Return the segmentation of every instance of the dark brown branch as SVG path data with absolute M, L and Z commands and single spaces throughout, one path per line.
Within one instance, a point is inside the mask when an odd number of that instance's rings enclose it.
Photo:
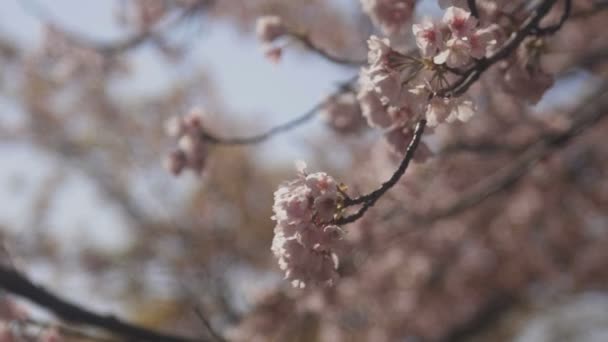
M 475 0 L 467 0 L 467 2 L 469 9 L 471 13 L 474 17 L 479 18 L 479 12 Z
M 564 10 L 562 15 L 558 23 L 554 25 L 547 27 L 543 28 L 539 28 L 535 30 L 533 30 L 533 34 L 540 36 L 545 35 L 549 35 L 553 34 L 559 30 L 560 30 L 563 25 L 569 17 L 571 13 L 571 6 L 572 8 L 571 0 L 564 0 Z
M 201 132 L 201 138 L 210 144 L 223 145 L 248 145 L 260 143 L 274 136 L 275 135 L 289 131 L 305 123 L 315 117 L 318 112 L 325 106 L 328 101 L 342 94 L 352 91 L 350 85 L 359 77 L 357 76 L 339 84 L 339 89 L 322 101 L 318 103 L 301 115 L 289 121 L 271 128 L 262 133 L 250 136 L 242 137 L 221 137 L 206 131 Z
M 24 298 L 52 312 L 58 317 L 63 320 L 75 324 L 81 324 L 103 329 L 109 332 L 120 335 L 131 341 L 188 342 L 192 342 L 196 340 L 190 338 L 177 336 L 155 331 L 150 329 L 125 322 L 112 315 L 102 315 L 91 311 L 73 303 L 67 301 L 59 297 L 47 290 L 43 287 L 32 282 L 23 275 L 13 269 L 0 264 L 0 288 L 10 293 Z
M 515 184 L 535 163 L 549 155 L 556 150 L 564 146 L 580 133 L 598 122 L 608 114 L 608 82 L 601 86 L 591 95 L 583 100 L 579 106 L 572 111 L 571 117 L 574 122 L 568 130 L 558 134 L 550 134 L 542 136 L 509 165 L 477 184 L 468 192 L 445 207 L 420 216 L 413 214 L 414 218 L 424 221 L 431 221 L 455 215 L 478 204 L 487 198 Z
M 354 222 L 363 216 L 367 210 L 373 206 L 384 194 L 396 184 L 406 171 L 412 159 L 419 144 L 426 125 L 426 120 L 421 120 L 417 125 L 414 131 L 413 137 L 399 166 L 392 176 L 377 189 L 367 194 L 352 199 L 348 197 L 345 201 L 343 206 L 347 207 L 362 204 L 361 208 L 354 214 L 340 218 L 334 221 L 335 224 L 342 225 Z

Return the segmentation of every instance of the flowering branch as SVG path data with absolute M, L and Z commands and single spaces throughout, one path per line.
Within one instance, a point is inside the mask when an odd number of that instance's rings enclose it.
M 470 68 L 466 70 L 461 78 L 448 87 L 439 91 L 438 94 L 445 97 L 454 96 L 459 96 L 465 93 L 474 82 L 478 80 L 481 75 L 491 66 L 497 62 L 509 56 L 521 43 L 527 37 L 536 34 L 540 29 L 538 26 L 541 20 L 546 16 L 557 0 L 544 0 L 523 23 L 517 32 L 508 39 L 499 50 L 489 57 L 480 59 Z
M 202 129 L 200 135 L 203 140 L 211 144 L 220 145 L 247 145 L 260 143 L 278 134 L 291 130 L 312 119 L 326 104 L 330 100 L 342 94 L 352 91 L 351 86 L 350 85 L 358 78 L 354 77 L 339 84 L 339 89 L 301 115 L 289 121 L 273 127 L 264 132 L 255 135 L 243 137 L 221 137 L 211 133 Z
M 396 184 L 406 171 L 410 163 L 419 144 L 426 125 L 426 120 L 421 120 L 417 125 L 414 132 L 413 137 L 407 148 L 405 155 L 396 171 L 393 174 L 390 179 L 385 182 L 377 189 L 365 195 L 354 198 L 347 197 L 344 202 L 344 207 L 347 207 L 362 204 L 362 207 L 354 214 L 337 219 L 333 222 L 337 225 L 342 225 L 354 222 L 363 216 L 367 210 L 375 204 L 377 200 L 381 197 L 391 188 Z
M 167 334 L 159 332 L 125 322 L 111 315 L 101 315 L 88 310 L 58 297 L 41 286 L 33 283 L 27 278 L 15 270 L 0 264 L 0 287 L 6 291 L 13 294 L 27 299 L 51 311 L 60 318 L 66 321 L 77 324 L 83 324 L 104 329 L 104 330 L 121 335 L 129 340 L 140 341 L 190 342 L 196 341 L 193 339 Z

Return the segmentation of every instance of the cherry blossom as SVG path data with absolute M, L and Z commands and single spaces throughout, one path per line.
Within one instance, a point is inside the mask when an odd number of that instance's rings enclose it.
M 454 68 L 458 68 L 462 67 L 466 65 L 470 62 L 471 58 L 471 48 L 470 44 L 466 41 L 457 38 L 453 38 L 445 43 L 446 48 L 441 52 L 434 57 L 433 61 L 437 64 L 445 64 L 450 67 Z
M 368 41 L 369 51 L 368 56 L 369 68 L 363 69 L 375 87 L 374 88 L 378 93 L 383 104 L 388 104 L 399 107 L 407 105 L 409 99 L 406 87 L 408 83 L 417 73 L 421 67 L 420 62 L 413 58 L 397 51 L 391 48 L 389 38 L 381 39 L 372 35 Z
M 341 198 L 335 180 L 330 176 L 322 172 L 307 174 L 304 165 L 300 165 L 297 179 L 281 185 L 274 194 L 273 217 L 277 224 L 274 229 L 274 236 L 271 249 L 278 260 L 279 266 L 285 273 L 285 278 L 291 281 L 294 287 L 303 288 L 309 285 L 332 285 L 337 278 L 338 257 L 334 250 L 340 245 L 342 229 L 330 223 L 337 211 L 338 204 Z
M 477 19 L 471 15 L 472 14 L 468 11 L 459 7 L 451 7 L 447 8 L 447 9 L 443 17 L 442 21 L 449 29 L 454 37 L 459 38 L 463 38 L 468 37 L 472 34 L 475 29 L 477 25 Z
M 208 144 L 203 137 L 202 111 L 194 109 L 187 115 L 183 117 L 173 117 L 168 120 L 166 124 L 166 131 L 169 136 L 177 139 L 178 143 L 176 149 L 169 153 L 163 162 L 166 169 L 175 175 L 181 174 L 184 169 L 191 169 L 198 175 L 202 174 L 205 169 L 208 152 Z
M 411 27 L 415 36 L 417 45 L 420 49 L 423 56 L 428 57 L 434 56 L 437 52 L 437 51 L 442 49 L 444 43 L 443 39 L 442 28 L 438 25 L 427 18 L 423 20 L 421 24 L 415 24 Z

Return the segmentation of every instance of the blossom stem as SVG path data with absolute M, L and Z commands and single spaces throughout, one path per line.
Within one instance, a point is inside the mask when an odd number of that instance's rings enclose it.
M 420 142 L 423 133 L 426 125 L 426 120 L 421 120 L 417 125 L 414 132 L 413 137 L 407 148 L 406 152 L 399 166 L 392 176 L 377 189 L 365 195 L 354 198 L 346 198 L 344 202 L 344 206 L 347 207 L 362 204 L 361 208 L 354 214 L 340 218 L 334 221 L 334 224 L 338 225 L 342 225 L 354 222 L 363 216 L 367 210 L 375 204 L 378 199 L 382 197 L 385 193 L 395 185 L 404 174 L 408 167 Z

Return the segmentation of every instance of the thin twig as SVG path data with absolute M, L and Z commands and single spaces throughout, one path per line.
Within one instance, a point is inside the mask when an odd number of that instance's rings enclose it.
M 339 218 L 333 222 L 338 225 L 343 225 L 354 222 L 363 216 L 367 210 L 375 204 L 377 200 L 383 196 L 386 192 L 396 184 L 406 171 L 410 163 L 419 144 L 426 125 L 426 120 L 421 120 L 417 125 L 414 132 L 413 137 L 399 166 L 392 176 L 377 189 L 367 194 L 352 199 L 348 198 L 345 201 L 344 205 L 347 207 L 362 204 L 361 208 L 355 214 Z
M 318 103 L 301 115 L 287 122 L 273 127 L 262 133 L 250 136 L 240 137 L 221 137 L 206 131 L 201 131 L 201 138 L 210 144 L 223 145 L 248 145 L 260 143 L 278 134 L 289 131 L 305 123 L 315 117 L 320 110 L 324 108 L 327 102 L 342 94 L 352 91 L 350 84 L 354 82 L 358 76 L 355 76 L 350 79 L 340 84 L 338 90 L 323 100 Z

